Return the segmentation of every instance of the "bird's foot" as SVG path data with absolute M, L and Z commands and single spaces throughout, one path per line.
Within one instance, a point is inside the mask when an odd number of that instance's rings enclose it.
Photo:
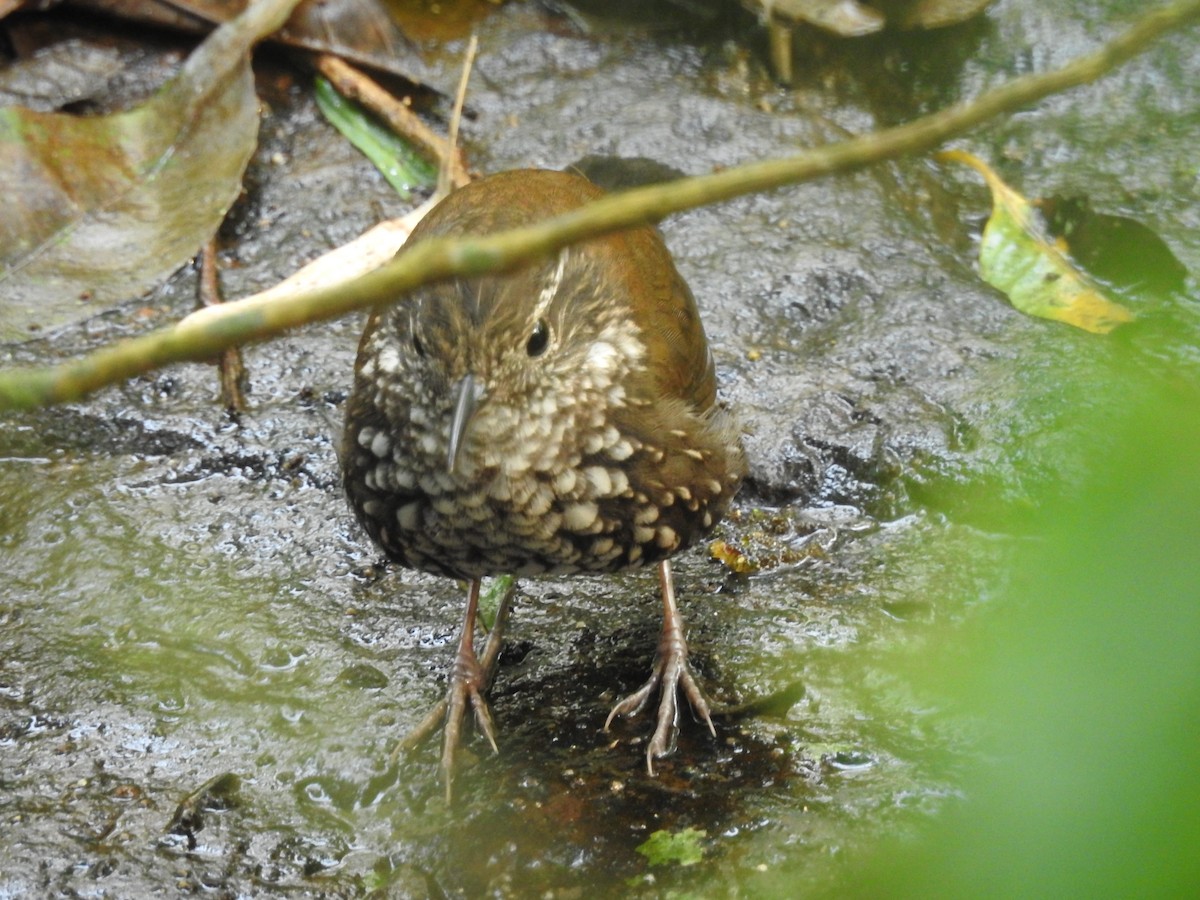
M 451 802 L 456 753 L 461 740 L 462 726 L 468 704 L 472 708 L 477 726 L 491 745 L 493 752 L 498 752 L 493 717 L 485 696 L 494 674 L 515 589 L 515 581 L 510 581 L 503 589 L 495 615 L 495 619 L 481 655 L 477 658 L 472 639 L 479 586 L 477 581 L 473 583 L 468 599 L 468 609 L 462 637 L 450 673 L 450 683 L 446 696 L 435 705 L 418 725 L 401 740 L 392 758 L 415 749 L 435 732 L 439 723 L 443 723 L 443 747 L 440 766 L 445 786 L 447 804 Z
M 705 723 L 715 738 L 716 731 L 711 718 L 708 700 L 698 684 L 689 664 L 687 647 L 680 620 L 676 616 L 665 623 L 651 677 L 636 691 L 618 702 L 610 712 L 604 726 L 606 732 L 616 716 L 631 717 L 640 713 L 656 690 L 660 696 L 655 728 L 647 747 L 646 760 L 648 773 L 654 776 L 654 760 L 670 753 L 674 748 L 678 731 L 679 692 L 685 696 L 696 718 Z
M 450 801 L 454 770 L 454 758 L 461 739 L 462 726 L 468 702 L 473 711 L 477 727 L 488 741 L 494 753 L 498 751 L 495 735 L 494 720 L 484 694 L 487 688 L 489 679 L 470 645 L 464 645 L 458 653 L 451 671 L 449 688 L 446 699 L 446 715 L 443 733 L 443 748 L 440 767 L 446 787 L 447 802 Z

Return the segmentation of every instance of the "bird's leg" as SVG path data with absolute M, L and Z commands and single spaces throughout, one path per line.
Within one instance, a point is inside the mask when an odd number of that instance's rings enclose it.
M 654 665 L 650 677 L 642 687 L 616 704 L 611 710 L 604 726 L 607 731 L 614 717 L 636 715 L 645 707 L 651 695 L 657 690 L 660 696 L 655 729 L 647 748 L 647 771 L 654 775 L 653 760 L 669 753 L 673 748 L 677 730 L 678 712 L 677 692 L 682 690 L 696 717 L 705 723 L 714 737 L 716 733 L 711 718 L 707 699 L 695 680 L 688 661 L 688 650 L 681 617 L 676 604 L 672 573 L 669 561 L 663 560 L 659 566 L 664 611 L 663 624 Z
M 446 789 L 447 803 L 451 800 L 454 769 L 454 757 L 460 740 L 462 723 L 468 700 L 474 712 L 477 725 L 490 744 L 494 752 L 498 752 L 491 712 L 484 695 L 490 680 L 490 670 L 498 652 L 502 628 L 507 615 L 507 602 L 512 593 L 506 591 L 485 649 L 488 665 L 482 665 L 474 650 L 474 635 L 481 581 L 474 578 L 469 585 L 467 602 L 458 649 L 451 669 L 444 728 L 441 767 Z
M 444 723 L 444 743 L 442 765 L 449 799 L 453 770 L 453 757 L 459 740 L 467 696 L 471 698 L 481 728 L 495 749 L 494 733 L 491 728 L 491 717 L 484 696 L 495 673 L 517 581 L 512 580 L 503 591 L 497 605 L 494 622 L 478 660 L 473 666 L 469 660 L 474 657 L 472 637 L 474 620 L 478 605 L 478 582 L 474 582 L 468 597 L 468 610 L 458 653 L 451 675 L 451 683 L 447 694 L 433 706 L 419 724 L 399 742 L 392 754 L 392 761 L 416 749 L 437 730 L 439 723 Z M 458 673 L 468 674 L 472 669 L 480 673 L 473 684 L 468 680 L 464 683 Z M 462 657 L 464 639 L 468 647 L 468 661 L 464 663 Z M 451 706 L 457 696 L 456 711 L 451 712 Z

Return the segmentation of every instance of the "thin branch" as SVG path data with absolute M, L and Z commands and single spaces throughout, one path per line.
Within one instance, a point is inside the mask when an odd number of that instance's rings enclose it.
M 447 142 L 449 147 L 458 152 L 458 137 L 468 84 L 478 47 L 478 37 L 473 33 L 470 38 L 464 59 L 459 83 L 449 124 Z M 469 178 L 463 173 L 464 179 L 461 183 L 454 177 L 455 173 L 444 164 L 439 171 L 437 195 L 443 197 L 450 193 L 451 189 L 463 186 Z M 451 154 L 452 159 L 457 157 Z
M 245 394 L 249 386 L 248 376 L 239 345 L 224 349 L 216 361 L 219 370 L 220 400 L 227 410 L 236 413 L 246 412 L 247 407 Z M 199 305 L 204 308 L 220 305 L 224 302 L 221 295 L 217 259 L 217 241 L 215 235 L 205 243 L 199 255 L 200 263 L 200 272 L 198 288 Z
M 172 327 L 106 347 L 79 359 L 53 367 L 0 372 L 0 408 L 30 408 L 79 399 L 96 389 L 174 361 L 205 359 L 232 345 L 265 338 L 294 327 L 397 299 L 418 285 L 453 276 L 472 276 L 511 268 L 575 242 L 631 226 L 655 222 L 670 214 L 835 173 L 849 172 L 880 161 L 926 152 L 984 122 L 1075 86 L 1090 83 L 1144 50 L 1154 39 L 1200 16 L 1200 0 L 1187 0 L 1152 11 L 1099 50 L 1052 72 L 1015 79 L 974 100 L 887 130 L 816 149 L 788 158 L 752 163 L 713 174 L 636 189 L 604 198 L 546 222 L 481 238 L 431 240 L 418 245 L 377 270 L 344 283 L 268 302 L 252 298 L 193 313 Z

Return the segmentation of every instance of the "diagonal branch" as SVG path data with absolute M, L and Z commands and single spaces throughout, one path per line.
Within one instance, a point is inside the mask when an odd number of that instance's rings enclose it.
M 782 159 L 755 162 L 717 173 L 641 188 L 608 196 L 564 215 L 534 225 L 479 238 L 431 240 L 411 249 L 375 271 L 338 285 L 271 299 L 253 298 L 195 312 L 171 327 L 103 348 L 55 367 L 0 371 L 0 408 L 32 408 L 79 399 L 102 387 L 172 362 L 206 359 L 235 344 L 264 339 L 291 328 L 394 300 L 419 285 L 454 276 L 471 276 L 508 269 L 581 240 L 631 226 L 655 222 L 670 214 L 831 174 L 853 171 L 877 162 L 928 151 L 982 123 L 1064 90 L 1094 81 L 1144 50 L 1152 41 L 1200 16 L 1200 0 L 1185 0 L 1146 13 L 1127 30 L 1096 51 L 1052 72 L 1017 78 L 975 99 L 896 127 Z

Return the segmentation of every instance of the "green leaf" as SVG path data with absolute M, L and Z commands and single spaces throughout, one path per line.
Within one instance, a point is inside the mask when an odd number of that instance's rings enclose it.
M 1016 308 L 1026 314 L 1060 321 L 1094 333 L 1107 333 L 1119 325 L 1133 320 L 1133 313 L 1104 295 L 1100 287 L 1065 256 L 1042 230 L 1029 202 L 1000 179 L 992 169 L 976 157 L 963 151 L 951 150 L 938 153 L 935 158 L 943 162 L 957 162 L 971 167 L 982 175 L 993 194 L 993 211 L 984 230 L 980 250 L 980 274 L 984 280 L 1005 293 Z
M 674 833 L 664 830 L 655 831 L 635 850 L 647 859 L 649 865 L 654 866 L 675 863 L 681 866 L 691 866 L 703 861 L 704 851 L 700 841 L 708 835 L 706 831 L 688 827 L 682 831 Z
M 486 630 L 490 632 L 494 624 L 499 607 L 504 594 L 510 590 L 515 582 L 515 577 L 508 574 L 495 577 L 490 583 L 480 599 L 478 609 L 481 623 Z
M 178 74 L 145 103 L 129 111 L 93 118 L 12 108 L 0 109 L 0 192 L 5 198 L 5 214 L 0 220 L 0 290 L 5 300 L 0 312 L 0 341 L 22 340 L 36 330 L 91 317 L 108 306 L 142 294 L 187 261 L 216 230 L 240 191 L 242 175 L 256 144 L 259 110 L 248 56 L 253 43 L 280 27 L 297 0 L 260 0 L 235 19 L 213 32 L 190 56 Z
M 432 187 L 436 182 L 437 168 L 426 160 L 407 142 L 377 122 L 356 104 L 341 96 L 328 80 L 317 76 L 315 94 L 318 106 L 329 122 L 372 162 L 401 197 L 409 200 L 411 188 Z

